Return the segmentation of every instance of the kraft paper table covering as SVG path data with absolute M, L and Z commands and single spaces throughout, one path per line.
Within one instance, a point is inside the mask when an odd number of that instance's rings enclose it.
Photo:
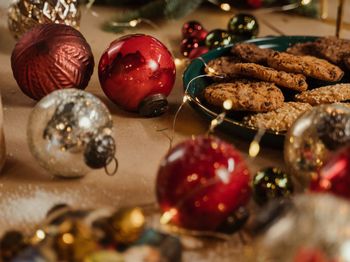
M 103 169 L 89 173 L 85 178 L 63 180 L 54 178 L 41 168 L 30 154 L 26 140 L 26 128 L 28 116 L 35 103 L 20 91 L 12 75 L 10 57 L 15 42 L 6 27 L 6 17 L 2 9 L 0 21 L 0 85 L 4 111 L 4 123 L 7 151 L 7 161 L 0 178 L 0 235 L 7 229 L 12 228 L 28 230 L 43 219 L 48 209 L 56 203 L 65 202 L 76 207 L 117 207 L 125 205 L 138 205 L 155 202 L 155 179 L 159 163 L 169 147 L 169 142 L 165 135 L 157 130 L 167 128 L 169 135 L 174 114 L 182 100 L 183 89 L 182 80 L 183 66 L 178 67 L 176 84 L 169 98 L 170 111 L 161 117 L 148 119 L 121 110 L 107 99 L 103 93 L 98 82 L 97 67 L 86 90 L 100 97 L 106 104 L 113 115 L 114 131 L 117 147 L 117 157 L 119 161 L 119 171 L 113 178 L 105 175 Z M 224 13 L 218 10 L 202 8 L 189 16 L 175 21 L 158 21 L 159 29 L 147 27 L 125 32 L 122 34 L 139 32 L 152 35 L 168 46 L 175 56 L 179 57 L 180 30 L 183 23 L 190 20 L 200 20 L 207 29 L 225 28 L 231 13 Z M 334 27 L 316 20 L 277 13 L 279 14 L 257 15 L 261 25 L 260 36 L 285 34 L 290 35 L 311 35 L 322 36 L 334 34 Z M 93 10 L 97 13 L 97 17 L 87 10 L 83 10 L 81 30 L 92 48 L 97 66 L 100 57 L 111 41 L 122 35 L 104 32 L 100 28 L 101 22 L 114 15 L 117 9 L 96 6 Z M 195 135 L 204 134 L 208 127 L 208 122 L 186 105 L 180 114 L 177 123 L 175 143 Z M 260 154 L 250 165 L 252 173 L 263 167 L 270 166 L 283 167 L 283 155 L 280 150 L 264 148 Z M 217 132 L 219 136 L 232 142 L 247 159 L 248 141 Z M 342 37 L 350 36 L 349 31 L 342 31 Z

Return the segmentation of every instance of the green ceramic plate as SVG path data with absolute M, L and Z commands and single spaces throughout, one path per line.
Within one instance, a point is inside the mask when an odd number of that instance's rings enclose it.
M 205 87 L 209 85 L 213 81 L 208 77 L 204 77 L 192 81 L 187 90 L 190 97 L 190 105 L 203 116 L 210 120 L 216 118 L 220 110 L 207 104 L 202 97 L 202 92 Z M 284 51 L 293 44 L 302 42 L 315 41 L 318 37 L 304 36 L 279 36 L 277 37 L 273 37 L 259 38 L 247 41 L 245 42 L 253 43 L 263 48 L 271 48 L 278 51 Z M 256 134 L 257 130 L 242 124 L 241 120 L 244 116 L 244 113 L 236 112 L 231 112 L 225 119 L 224 123 L 220 125 L 221 129 L 233 136 L 238 136 L 248 140 L 252 140 Z M 198 59 L 194 59 L 186 70 L 183 77 L 184 88 L 185 90 L 191 80 L 200 75 L 204 74 L 204 65 L 202 61 Z M 262 140 L 262 143 L 274 147 L 282 147 L 285 133 L 278 133 L 270 131 L 267 131 Z M 229 55 L 232 45 L 226 47 L 215 49 L 203 55 L 202 58 L 207 62 L 221 56 Z M 308 84 L 312 87 L 320 86 L 326 84 L 321 82 L 316 81 Z M 293 93 L 284 92 L 287 101 L 292 99 Z

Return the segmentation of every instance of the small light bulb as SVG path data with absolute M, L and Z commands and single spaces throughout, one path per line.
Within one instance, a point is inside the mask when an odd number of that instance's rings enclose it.
M 178 212 L 177 209 L 173 208 L 167 211 L 162 215 L 160 219 L 160 223 L 164 225 L 169 223 L 177 213 Z
M 224 101 L 223 106 L 225 110 L 231 110 L 233 105 L 232 100 L 230 99 L 228 99 Z
M 186 95 L 184 95 L 183 99 L 183 103 L 186 103 L 189 99 L 190 98 Z
M 253 158 L 257 156 L 259 154 L 260 150 L 260 146 L 258 142 L 254 140 L 254 141 L 251 142 L 249 149 L 249 156 Z
M 131 20 L 129 23 L 131 27 L 136 27 L 138 25 L 139 21 L 140 20 L 134 19 L 136 20 Z
M 182 64 L 182 60 L 178 58 L 176 58 L 175 57 L 174 62 L 176 66 L 180 66 Z
M 40 229 L 38 230 L 37 230 L 35 234 L 38 239 L 41 240 L 45 239 L 46 235 L 44 231 Z
M 306 5 L 310 4 L 312 0 L 302 0 L 301 3 L 301 5 Z
M 222 3 L 220 6 L 220 8 L 224 11 L 230 11 L 231 9 L 231 8 L 230 4 L 226 3 Z

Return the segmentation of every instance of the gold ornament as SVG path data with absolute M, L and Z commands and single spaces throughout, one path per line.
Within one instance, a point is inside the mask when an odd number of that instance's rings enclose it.
M 52 245 L 53 250 L 55 250 L 57 254 L 59 261 L 83 261 L 86 256 L 98 250 L 98 245 L 93 235 L 93 233 L 89 227 L 81 221 L 74 219 L 67 219 L 59 225 L 58 225 L 56 234 L 51 234 L 47 239 L 47 244 Z
M 311 179 L 316 176 L 319 169 L 329 157 L 330 154 L 346 144 L 350 142 L 350 109 L 339 105 L 334 104 L 332 105 L 325 105 L 316 107 L 312 110 L 305 113 L 293 124 L 286 136 L 285 140 L 284 155 L 285 161 L 291 172 L 305 188 L 307 187 Z
M 125 244 L 127 245 L 132 243 L 138 239 L 141 235 L 144 230 L 145 226 L 145 218 L 143 213 L 140 208 L 122 208 L 112 215 L 110 219 L 110 222 L 114 231 L 113 233 L 115 241 L 120 244 Z
M 81 16 L 79 8 L 78 0 L 14 0 L 10 6 L 8 12 L 8 23 L 9 29 L 16 39 L 23 35 L 27 31 L 38 24 L 53 23 L 65 24 L 73 27 L 79 29 L 80 20 Z

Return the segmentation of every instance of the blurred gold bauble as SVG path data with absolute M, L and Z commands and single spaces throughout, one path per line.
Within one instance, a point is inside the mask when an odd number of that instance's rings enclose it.
M 9 29 L 16 39 L 21 36 L 27 31 L 39 24 L 56 23 L 68 25 L 78 29 L 79 27 L 81 15 L 79 8 L 78 0 L 13 0 L 13 1 L 8 10 L 8 23 Z
M 82 222 L 74 219 L 67 219 L 58 226 L 58 231 L 56 235 L 52 237 L 51 241 L 53 249 L 57 252 L 57 256 L 60 261 L 82 261 L 88 255 L 94 252 L 98 249 L 97 243 L 90 228 Z
M 114 231 L 113 233 L 114 239 L 117 243 L 126 245 L 130 244 L 139 239 L 144 230 L 145 226 L 145 218 L 143 213 L 140 208 L 123 208 L 114 213 L 110 218 L 110 222 Z
M 288 132 L 285 139 L 284 155 L 285 161 L 291 172 L 304 187 L 307 187 L 311 179 L 316 176 L 319 169 L 329 157 L 331 153 L 350 142 L 350 109 L 340 105 L 333 104 L 331 105 L 325 105 L 314 107 L 313 110 L 304 113 L 293 125 Z

